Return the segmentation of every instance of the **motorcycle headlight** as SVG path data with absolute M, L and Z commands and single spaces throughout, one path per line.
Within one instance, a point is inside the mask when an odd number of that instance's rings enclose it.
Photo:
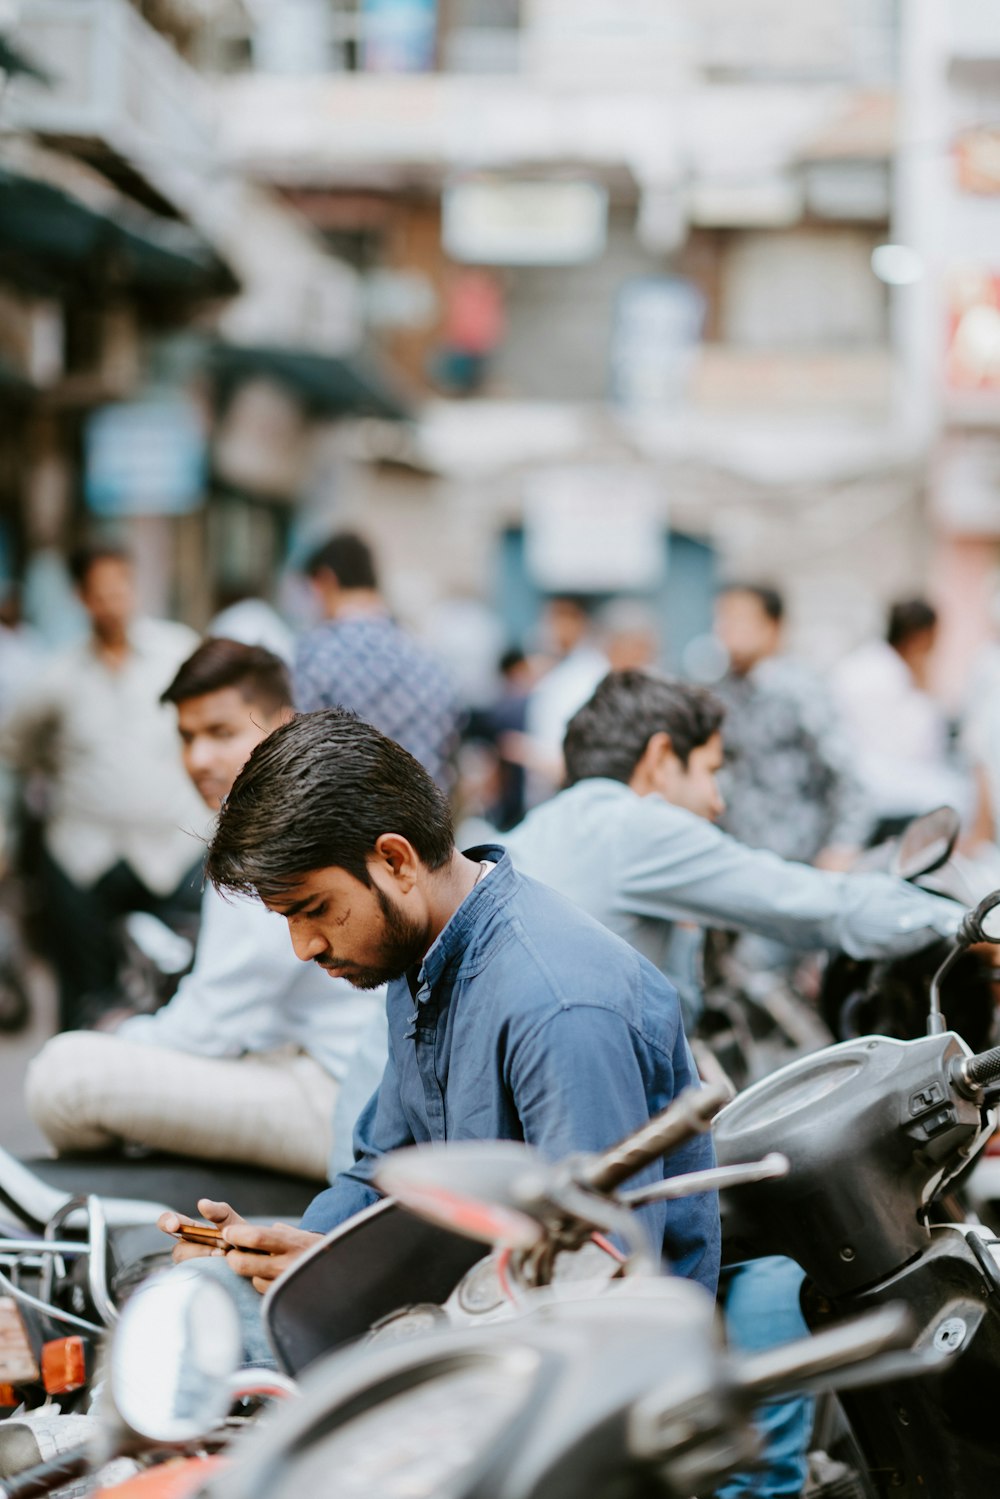
M 529 1397 L 540 1360 L 530 1349 L 506 1349 L 498 1356 L 451 1363 L 445 1370 L 426 1372 L 422 1381 L 379 1401 L 352 1419 L 323 1434 L 298 1453 L 283 1477 L 282 1491 L 287 1494 L 335 1494 L 340 1499 L 445 1499 L 482 1457 Z

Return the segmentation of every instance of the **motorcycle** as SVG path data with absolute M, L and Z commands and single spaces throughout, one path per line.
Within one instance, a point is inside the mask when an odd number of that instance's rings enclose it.
M 618 1188 L 683 1128 L 702 1127 L 718 1103 L 686 1099 L 611 1152 L 550 1166 L 526 1146 L 416 1147 L 386 1159 L 381 1182 L 433 1227 L 489 1243 L 494 1253 L 471 1269 L 457 1289 L 463 1322 L 412 1305 L 378 1324 L 367 1341 L 315 1361 L 302 1381 L 300 1399 L 252 1432 L 201 1492 L 209 1499 L 279 1499 L 304 1492 L 370 1499 L 577 1499 L 584 1492 L 596 1499 L 677 1499 L 710 1491 L 728 1473 L 753 1461 L 758 1443 L 748 1416 L 759 1400 L 837 1383 L 922 1373 L 937 1366 L 938 1355 L 908 1354 L 901 1362 L 892 1351 L 907 1339 L 905 1320 L 893 1309 L 799 1344 L 740 1359 L 720 1346 L 713 1297 L 693 1282 L 659 1274 L 658 1257 L 633 1210 L 646 1201 L 712 1187 L 729 1175 L 746 1183 L 784 1168 L 782 1163 L 722 1168 L 624 1193 Z M 271 1292 L 264 1308 L 275 1350 L 286 1359 L 307 1309 L 318 1310 L 317 1257 L 294 1268 Z M 593 1234 L 615 1236 L 595 1246 Z
M 0 1320 L 8 1304 L 9 1341 L 0 1340 L 0 1414 L 41 1408 L 57 1399 L 63 1412 L 88 1408 L 97 1354 L 109 1328 L 117 1322 L 120 1308 L 144 1277 L 170 1262 L 171 1245 L 155 1223 L 168 1204 L 202 1197 L 232 1197 L 247 1205 L 251 1219 L 299 1218 L 317 1190 L 315 1182 L 254 1168 L 216 1167 L 186 1158 L 165 1156 L 117 1158 L 100 1155 L 23 1163 L 0 1148 Z
M 37 1499 L 57 1489 L 64 1495 L 92 1492 L 94 1478 L 109 1484 L 140 1482 L 133 1476 L 148 1465 L 183 1456 L 192 1462 L 181 1470 L 202 1479 L 218 1453 L 260 1403 L 295 1395 L 294 1384 L 269 1369 L 241 1369 L 242 1333 L 238 1308 L 222 1281 L 188 1265 L 150 1278 L 132 1296 L 112 1337 L 102 1371 L 102 1382 L 90 1416 L 29 1416 L 0 1425 L 0 1492 L 4 1499 Z M 168 1478 L 178 1476 L 175 1463 L 162 1470 Z
M 791 1063 L 741 1094 L 720 1113 L 715 1126 L 716 1153 L 723 1164 L 766 1150 L 780 1150 L 792 1164 L 787 1177 L 761 1183 L 752 1193 L 735 1186 L 722 1195 L 727 1256 L 734 1261 L 777 1252 L 795 1259 L 807 1275 L 801 1304 L 808 1324 L 819 1332 L 836 1320 L 901 1302 L 911 1310 L 917 1330 L 911 1347 L 940 1354 L 942 1362 L 930 1379 L 905 1385 L 891 1376 L 861 1393 L 846 1390 L 841 1401 L 868 1471 L 871 1494 L 902 1499 L 950 1494 L 959 1499 L 990 1492 L 1000 1479 L 1000 1457 L 991 1428 L 1000 1390 L 1000 1242 L 978 1222 L 949 1220 L 945 1194 L 985 1146 L 996 1124 L 993 1104 L 1000 1095 L 1000 1047 L 976 1055 L 958 1032 L 948 1029 L 941 1007 L 942 986 L 972 945 L 1000 942 L 1000 895 L 997 890 L 967 914 L 931 985 L 926 1035 L 913 1041 L 875 1034 L 851 1039 Z

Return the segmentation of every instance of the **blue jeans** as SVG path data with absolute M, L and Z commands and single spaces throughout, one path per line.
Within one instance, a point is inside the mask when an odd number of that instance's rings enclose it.
M 754 1352 L 781 1345 L 810 1334 L 799 1306 L 799 1293 L 804 1276 L 799 1266 L 785 1257 L 768 1257 L 737 1265 L 723 1278 L 723 1303 L 730 1346 L 739 1351 Z M 815 1411 L 813 1398 L 801 1396 L 765 1404 L 755 1411 L 755 1423 L 764 1440 L 761 1470 L 732 1475 L 716 1493 L 716 1499 L 789 1499 L 800 1494 L 807 1478 L 807 1456 Z

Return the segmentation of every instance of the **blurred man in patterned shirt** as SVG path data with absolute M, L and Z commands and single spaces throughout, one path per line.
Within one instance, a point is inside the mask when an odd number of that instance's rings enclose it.
M 734 583 L 721 591 L 716 604 L 715 633 L 729 656 L 730 671 L 714 688 L 726 707 L 726 830 L 745 845 L 771 850 L 784 858 L 835 869 L 848 868 L 869 835 L 873 821 L 829 692 L 817 674 L 781 652 L 784 614 L 783 598 L 772 588 Z
M 437 659 L 393 620 L 379 591 L 373 555 L 366 541 L 352 532 L 335 534 L 309 558 L 305 569 L 319 597 L 326 621 L 300 638 L 294 663 L 293 683 L 295 706 L 301 713 L 342 705 L 399 743 L 422 764 L 443 791 L 452 790 L 453 763 L 458 737 L 458 710 L 450 678 Z

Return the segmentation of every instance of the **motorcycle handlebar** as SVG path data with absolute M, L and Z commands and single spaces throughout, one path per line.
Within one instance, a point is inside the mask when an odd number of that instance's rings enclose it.
M 715 1084 L 685 1089 L 666 1109 L 614 1146 L 585 1162 L 574 1174 L 578 1184 L 591 1191 L 609 1193 L 650 1164 L 695 1136 L 708 1130 L 716 1114 L 731 1098 L 731 1090 L 721 1085 Z
M 1000 1080 L 1000 1047 L 994 1047 L 988 1051 L 966 1058 L 961 1065 L 962 1080 L 971 1087 L 985 1087 Z

